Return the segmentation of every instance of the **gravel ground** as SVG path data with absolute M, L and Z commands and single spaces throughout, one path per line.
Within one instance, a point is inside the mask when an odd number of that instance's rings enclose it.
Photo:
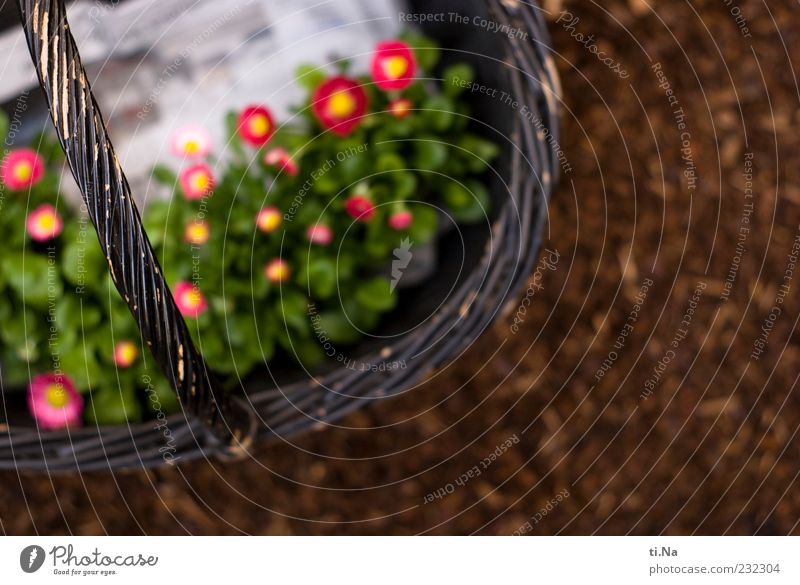
M 463 357 L 413 392 L 371 406 L 331 428 L 285 444 L 258 447 L 251 462 L 200 462 L 149 472 L 54 477 L 1 473 L 0 523 L 3 533 L 90 534 L 410 534 L 414 533 L 649 534 L 780 534 L 800 532 L 797 371 L 800 360 L 796 333 L 800 279 L 790 260 L 800 220 L 798 85 L 792 63 L 800 58 L 800 10 L 796 2 L 756 0 L 624 0 L 555 2 L 546 2 L 564 89 L 565 112 L 562 143 L 569 165 L 550 211 L 546 247 L 558 253 L 558 262 L 530 280 L 539 283 L 518 333 L 510 332 L 513 315 L 501 320 Z

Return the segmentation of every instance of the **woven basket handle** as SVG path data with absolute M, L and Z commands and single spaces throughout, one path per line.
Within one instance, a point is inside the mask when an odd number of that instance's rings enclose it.
M 153 356 L 175 390 L 185 410 L 203 421 L 217 445 L 239 451 L 246 450 L 255 433 L 254 412 L 240 400 L 232 400 L 210 373 L 191 339 L 186 325 L 178 310 L 144 230 L 126 178 L 115 153 L 99 108 L 94 98 L 75 42 L 69 30 L 64 0 L 17 0 L 30 52 L 50 109 L 51 116 L 72 173 L 81 191 L 110 269 L 111 276 L 122 298 L 126 301 Z

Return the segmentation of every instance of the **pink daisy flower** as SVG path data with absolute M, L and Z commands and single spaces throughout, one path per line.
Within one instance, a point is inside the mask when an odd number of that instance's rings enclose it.
M 46 242 L 58 236 L 61 232 L 63 228 L 63 222 L 56 210 L 51 204 L 42 204 L 31 212 L 28 216 L 26 222 L 26 228 L 28 233 L 32 239 L 38 242 Z
M 179 180 L 186 198 L 192 200 L 199 199 L 211 193 L 214 189 L 215 183 L 211 168 L 206 163 L 198 163 L 182 170 L 179 176 Z
M 179 310 L 184 317 L 196 318 L 207 310 L 207 301 L 200 291 L 192 284 L 183 280 L 177 284 L 174 289 L 174 297 Z
M 128 368 L 134 363 L 138 356 L 139 351 L 137 345 L 130 341 L 122 341 L 117 343 L 114 350 L 114 361 L 117 366 L 121 368 Z
M 285 171 L 292 176 L 296 176 L 299 171 L 297 164 L 292 159 L 288 153 L 282 148 L 275 148 L 270 150 L 265 154 L 264 159 L 265 165 L 277 167 Z
M 306 234 L 307 239 L 312 243 L 324 246 L 329 245 L 333 239 L 333 233 L 330 227 L 324 224 L 317 223 L 308 227 Z
M 84 400 L 83 399 L 67 376 L 47 373 L 35 376 L 30 383 L 27 397 L 29 409 L 41 429 L 57 429 L 81 425 Z
M 209 133 L 203 127 L 191 125 L 182 128 L 175 132 L 172 138 L 171 144 L 172 152 L 178 156 L 188 158 L 202 158 L 208 155 L 212 147 L 212 139 Z
M 0 171 L 0 177 L 4 185 L 10 189 L 15 190 L 21 190 L 32 186 L 40 181 L 44 173 L 44 164 L 41 158 L 34 150 L 27 148 L 21 148 L 9 152 L 3 161 Z
M 277 257 L 268 263 L 265 268 L 265 276 L 270 282 L 275 283 L 285 282 L 290 276 L 291 272 L 288 263 Z
M 276 230 L 281 225 L 283 218 L 281 212 L 275 207 L 269 206 L 261 209 L 258 213 L 256 219 L 256 223 L 259 230 L 266 233 L 270 233 Z

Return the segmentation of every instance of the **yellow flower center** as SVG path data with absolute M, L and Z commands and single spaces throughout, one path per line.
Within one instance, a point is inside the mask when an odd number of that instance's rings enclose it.
M 332 117 L 339 118 L 344 118 L 352 114 L 357 109 L 357 102 L 348 90 L 339 90 L 330 96 L 327 109 Z
M 289 274 L 288 267 L 284 262 L 276 261 L 269 266 L 268 272 L 268 276 L 271 281 L 276 282 L 284 281 L 288 278 Z
M 132 364 L 138 355 L 138 349 L 134 344 L 129 342 L 124 342 L 126 343 L 121 343 L 118 349 L 118 360 L 121 364 L 126 365 Z
M 32 177 L 33 171 L 33 166 L 30 162 L 26 161 L 21 161 L 14 166 L 13 173 L 15 179 L 22 182 L 27 181 Z
M 48 386 L 45 394 L 45 398 L 48 404 L 54 408 L 59 409 L 63 408 L 69 403 L 69 396 L 60 383 L 53 383 Z
M 188 154 L 197 154 L 200 150 L 200 145 L 199 141 L 193 138 L 190 138 L 185 141 L 184 146 L 184 151 Z
M 197 290 L 192 289 L 184 293 L 183 298 L 185 304 L 192 309 L 198 308 L 202 303 L 202 297 L 201 293 Z
M 272 209 L 262 209 L 259 213 L 256 222 L 260 230 L 268 233 L 276 230 L 283 220 L 279 211 Z
M 255 114 L 249 118 L 248 126 L 251 133 L 256 136 L 264 136 L 270 131 L 270 124 L 267 116 L 260 114 Z
M 209 230 L 207 225 L 203 223 L 192 223 L 187 228 L 187 240 L 194 244 L 201 244 L 207 241 L 209 234 Z
M 389 77 L 393 79 L 397 79 L 404 75 L 408 70 L 408 62 L 406 58 L 399 56 L 393 56 L 384 59 L 382 64 L 384 73 Z
M 261 216 L 261 223 L 259 227 L 266 232 L 271 232 L 276 230 L 281 223 L 281 219 L 279 215 L 275 213 L 266 213 Z
M 396 116 L 401 117 L 409 113 L 411 108 L 410 102 L 403 100 L 399 100 L 392 103 L 390 107 L 391 110 Z
M 211 182 L 209 177 L 206 173 L 202 172 L 198 172 L 193 175 L 191 179 L 191 183 L 193 187 L 196 191 L 207 191 L 210 186 Z
M 39 215 L 37 223 L 39 227 L 42 231 L 50 233 L 54 231 L 56 226 L 56 219 L 53 213 L 46 212 Z
M 270 279 L 277 281 L 285 279 L 287 275 L 285 266 L 277 265 L 279 266 L 273 266 L 270 272 Z

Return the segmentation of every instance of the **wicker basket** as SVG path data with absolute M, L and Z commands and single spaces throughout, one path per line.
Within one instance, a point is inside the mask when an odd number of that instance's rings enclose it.
M 410 1 L 409 13 L 418 14 L 425 33 L 437 39 L 444 48 L 445 59 L 470 62 L 477 70 L 479 83 L 505 92 L 519 103 L 515 106 L 476 91 L 472 110 L 485 134 L 504 144 L 503 159 L 491 181 L 494 213 L 491 226 L 467 230 L 458 262 L 440 259 L 441 270 L 426 286 L 425 297 L 443 300 L 430 319 L 388 344 L 362 346 L 360 359 L 369 364 L 405 360 L 406 368 L 351 369 L 343 367 L 292 379 L 267 368 L 248 379 L 241 393 L 223 393 L 193 344 L 153 254 L 132 197 L 81 64 L 77 47 L 68 29 L 64 0 L 17 0 L 29 48 L 68 162 L 85 200 L 119 292 L 127 302 L 152 353 L 179 396 L 184 411 L 161 421 L 111 427 L 89 427 L 53 432 L 16 424 L 13 400 L 4 399 L 5 424 L 0 424 L 0 467 L 55 471 L 157 466 L 169 461 L 206 457 L 235 458 L 245 453 L 254 440 L 272 439 L 321 428 L 374 400 L 403 392 L 467 348 L 509 302 L 513 305 L 521 280 L 530 273 L 537 256 L 549 199 L 559 164 L 552 145 L 558 140 L 559 87 L 541 11 L 534 3 L 518 0 Z M 410 299 L 401 315 L 428 310 L 423 299 Z M 457 10 L 465 19 L 425 18 L 425 14 L 449 14 Z M 456 264 L 470 268 L 453 275 L 448 267 Z

